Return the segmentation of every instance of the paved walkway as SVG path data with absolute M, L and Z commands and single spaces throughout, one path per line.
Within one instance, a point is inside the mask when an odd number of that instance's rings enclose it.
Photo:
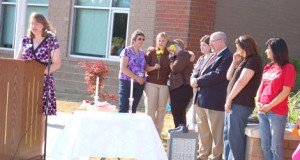
M 52 152 L 55 146 L 55 144 L 62 131 L 69 121 L 72 116 L 72 114 L 68 113 L 57 112 L 57 116 L 49 116 L 48 118 L 47 137 L 47 153 L 46 160 L 60 160 L 62 159 L 58 157 L 54 157 L 51 152 Z

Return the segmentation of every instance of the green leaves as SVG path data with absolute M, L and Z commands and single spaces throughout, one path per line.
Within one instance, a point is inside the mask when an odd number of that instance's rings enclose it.
M 289 109 L 288 118 L 288 122 L 291 123 L 296 123 L 298 119 L 298 117 L 300 113 L 299 109 L 300 105 L 300 91 L 299 91 L 295 94 L 292 93 L 290 96 L 288 104 Z

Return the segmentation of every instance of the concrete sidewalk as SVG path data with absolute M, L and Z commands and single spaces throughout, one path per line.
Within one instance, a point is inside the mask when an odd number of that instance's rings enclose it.
M 48 116 L 47 135 L 47 147 L 46 160 L 61 160 L 61 158 L 60 157 L 56 157 L 52 155 L 51 155 L 57 141 L 57 140 L 65 126 L 66 126 L 71 118 L 72 118 L 73 114 L 67 113 L 57 112 L 57 115 L 55 116 Z

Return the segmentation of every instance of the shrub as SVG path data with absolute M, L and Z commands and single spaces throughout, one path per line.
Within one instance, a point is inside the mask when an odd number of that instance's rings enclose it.
M 289 106 L 289 110 L 288 121 L 290 123 L 296 123 L 298 119 L 299 114 L 300 102 L 300 92 L 299 90 L 296 94 L 292 93 L 289 99 L 288 106 Z
M 300 89 L 300 60 L 292 57 L 291 59 L 290 57 L 290 62 L 293 64 L 296 71 L 295 88 L 294 86 L 293 92 L 294 90 L 295 92 Z
M 96 84 L 96 80 L 98 76 L 99 78 L 99 83 L 98 90 L 99 98 L 106 99 L 110 99 L 114 101 L 116 101 L 116 97 L 114 94 L 110 94 L 105 91 L 103 91 L 104 87 L 104 81 L 109 71 L 107 66 L 106 66 L 101 60 L 96 62 L 86 61 L 79 62 L 79 63 L 81 66 L 81 67 L 85 68 L 85 78 L 84 82 L 89 85 L 88 86 L 86 89 L 86 92 L 92 94 L 91 97 L 93 97 L 95 96 Z

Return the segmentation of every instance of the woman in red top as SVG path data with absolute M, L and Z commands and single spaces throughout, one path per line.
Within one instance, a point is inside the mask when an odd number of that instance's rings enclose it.
M 262 81 L 257 94 L 257 105 L 259 108 L 259 124 L 261 139 L 261 145 L 264 155 L 264 159 L 269 160 L 283 160 L 283 146 L 285 126 L 287 121 L 288 107 L 288 97 L 292 88 L 294 87 L 294 82 L 296 75 L 295 70 L 293 66 L 289 61 L 288 52 L 288 48 L 286 43 L 283 39 L 279 38 L 270 38 L 266 43 L 267 48 L 265 52 L 267 54 L 267 58 L 271 60 L 271 62 L 265 66 L 263 73 Z

